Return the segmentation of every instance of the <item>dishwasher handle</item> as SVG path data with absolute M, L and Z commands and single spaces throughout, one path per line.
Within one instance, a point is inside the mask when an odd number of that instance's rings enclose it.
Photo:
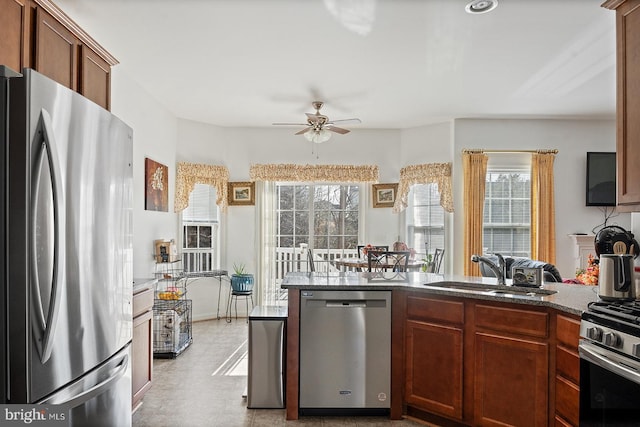
M 329 308 L 367 308 L 367 301 L 365 300 L 326 300 L 325 306 Z

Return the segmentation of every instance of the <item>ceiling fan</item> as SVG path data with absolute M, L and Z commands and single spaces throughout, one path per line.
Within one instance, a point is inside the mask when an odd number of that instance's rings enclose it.
M 320 101 L 315 101 L 311 103 L 316 112 L 314 113 L 305 113 L 307 117 L 307 123 L 272 123 L 275 125 L 307 126 L 294 134 L 298 135 L 303 134 L 307 140 L 316 143 L 321 143 L 329 140 L 333 132 L 340 134 L 345 134 L 350 132 L 350 130 L 336 126 L 335 123 L 346 124 L 357 124 L 362 123 L 360 119 L 356 118 L 337 120 L 331 120 L 326 116 L 319 113 L 324 103 Z

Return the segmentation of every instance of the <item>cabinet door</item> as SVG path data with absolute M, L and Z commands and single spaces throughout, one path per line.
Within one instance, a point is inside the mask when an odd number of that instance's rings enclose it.
M 640 146 L 640 123 L 637 119 L 640 115 L 640 85 L 637 80 L 640 73 L 640 20 L 640 0 L 629 0 L 624 2 L 608 2 L 619 4 L 616 9 L 617 29 L 617 149 L 618 205 L 631 205 L 632 210 L 640 209 Z
M 111 68 L 109 64 L 88 47 L 83 45 L 81 48 L 81 76 L 79 84 L 79 92 L 87 98 L 106 109 L 110 109 L 110 88 Z
M 153 355 L 152 336 L 153 311 L 149 310 L 143 314 L 133 319 L 132 356 L 132 406 L 135 410 L 136 406 L 142 399 L 147 390 L 151 387 L 152 379 L 152 365 Z
M 27 0 L 0 0 L 0 41 L 0 64 L 5 65 L 16 71 L 20 71 L 25 65 L 26 44 L 27 28 L 28 21 L 27 17 L 28 9 L 26 4 Z
M 475 400 L 474 410 L 475 424 L 485 426 L 547 426 L 548 419 L 548 345 L 545 343 L 481 333 L 476 333 L 475 338 L 476 353 L 475 358 L 475 384 L 474 388 Z
M 462 420 L 463 412 L 463 332 L 460 327 L 440 325 L 414 321 L 406 321 L 406 400 L 408 404 L 413 405 L 430 412 Z
M 73 90 L 77 90 L 77 38 L 64 26 L 43 9 L 38 7 L 36 11 L 36 19 L 37 23 L 36 27 L 35 46 L 35 69 L 39 72 L 47 76 L 61 84 Z

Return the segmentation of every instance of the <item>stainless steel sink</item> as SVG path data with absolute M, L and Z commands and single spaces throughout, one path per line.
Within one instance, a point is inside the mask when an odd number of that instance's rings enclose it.
M 482 283 L 461 283 L 443 282 L 441 283 L 426 284 L 425 286 L 430 287 L 461 291 L 467 293 L 474 293 L 486 295 L 522 296 L 533 297 L 543 297 L 557 293 L 557 291 L 545 289 L 514 286 L 494 285 L 490 285 Z

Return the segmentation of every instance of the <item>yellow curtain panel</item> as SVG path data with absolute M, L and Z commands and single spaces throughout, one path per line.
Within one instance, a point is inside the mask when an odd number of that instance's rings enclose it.
M 554 176 L 553 169 L 555 156 L 555 152 L 540 152 L 532 154 L 531 185 L 531 258 L 554 264 L 556 261 L 555 215 Z
M 463 159 L 464 187 L 464 274 L 468 276 L 480 276 L 479 266 L 471 261 L 471 255 L 476 254 L 482 254 L 483 246 L 483 216 L 485 193 L 485 188 L 488 156 L 480 152 L 465 151 L 462 155 Z

